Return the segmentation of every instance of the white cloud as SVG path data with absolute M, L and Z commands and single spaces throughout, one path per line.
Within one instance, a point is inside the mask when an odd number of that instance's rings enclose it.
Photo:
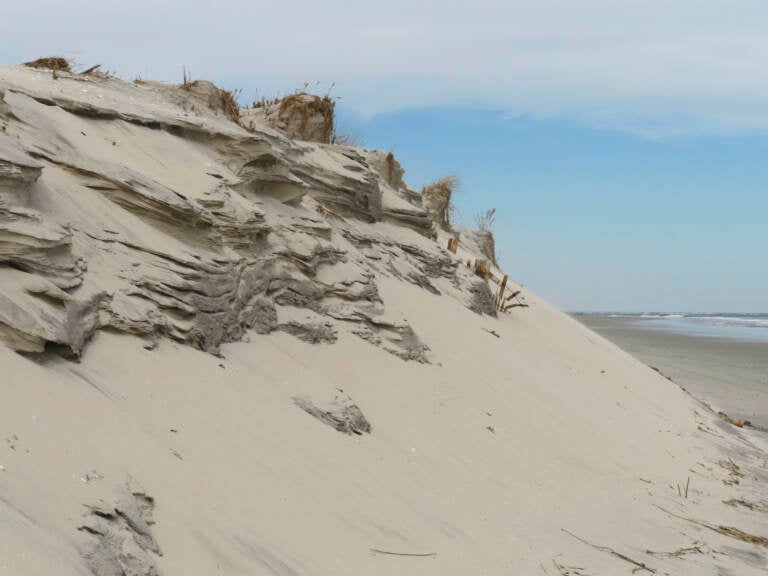
M 88 0 L 30 1 L 4 6 L 0 29 L 2 60 L 18 60 L 50 53 L 65 53 L 86 64 L 101 62 L 125 76 L 142 75 L 177 81 L 185 64 L 197 75 L 244 88 L 246 96 L 299 86 L 305 81 L 337 82 L 346 106 L 368 115 L 415 106 L 483 105 L 503 109 L 512 114 L 558 115 L 594 125 L 655 135 L 693 131 L 768 129 L 768 4 L 763 0 L 531 0 L 441 2 L 390 0 L 386 2 L 231 0 L 227 3 L 193 0 L 114 2 Z

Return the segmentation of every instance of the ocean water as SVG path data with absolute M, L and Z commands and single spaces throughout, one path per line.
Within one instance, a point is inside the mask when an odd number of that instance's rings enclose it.
M 644 313 L 640 314 L 624 313 L 606 313 L 595 315 L 614 318 L 624 318 L 631 320 L 644 328 L 669 331 L 697 336 L 715 338 L 725 338 L 751 341 L 768 342 L 768 313 Z

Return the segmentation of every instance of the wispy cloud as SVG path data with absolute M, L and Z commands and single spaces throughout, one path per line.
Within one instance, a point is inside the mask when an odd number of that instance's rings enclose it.
M 126 76 L 143 75 L 178 81 L 182 64 L 190 65 L 195 74 L 245 88 L 246 94 L 282 91 L 309 81 L 337 82 L 346 106 L 365 116 L 415 106 L 477 105 L 504 109 L 513 114 L 561 116 L 587 124 L 654 136 L 695 131 L 763 130 L 768 128 L 768 67 L 768 4 L 763 0 L 567 0 L 448 1 L 438 4 L 416 0 L 390 0 L 385 3 L 351 3 L 347 0 L 296 0 L 292 2 L 233 0 L 226 4 L 195 0 L 158 2 L 147 0 L 110 4 L 96 0 L 28 1 L 3 6 L 0 57 L 9 62 L 51 53 L 65 53 L 87 64 L 101 62 Z

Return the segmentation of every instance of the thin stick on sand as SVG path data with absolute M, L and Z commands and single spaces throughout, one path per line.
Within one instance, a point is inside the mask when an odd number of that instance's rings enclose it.
M 619 558 L 636 566 L 637 567 L 633 572 L 637 570 L 644 570 L 649 572 L 655 574 L 656 570 L 649 567 L 643 563 L 632 559 L 627 556 L 616 551 L 609 547 L 596 545 L 576 535 L 565 529 L 560 529 L 564 532 L 583 543 L 601 551 L 607 552 Z
M 369 548 L 370 551 L 381 554 L 400 556 L 413 557 L 433 557 L 437 555 L 437 552 L 423 553 L 408 553 L 389 551 L 384 550 L 375 548 Z

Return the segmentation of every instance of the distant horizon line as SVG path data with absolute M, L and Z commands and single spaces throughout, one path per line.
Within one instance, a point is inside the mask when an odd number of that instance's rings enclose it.
M 668 316 L 672 315 L 695 316 L 717 316 L 721 315 L 730 316 L 768 316 L 768 311 L 752 312 L 742 312 L 720 311 L 709 312 L 695 311 L 644 311 L 640 312 L 617 310 L 595 311 L 573 310 L 568 310 L 567 313 L 577 315 L 614 315 L 637 316 L 645 315 L 650 316 Z

